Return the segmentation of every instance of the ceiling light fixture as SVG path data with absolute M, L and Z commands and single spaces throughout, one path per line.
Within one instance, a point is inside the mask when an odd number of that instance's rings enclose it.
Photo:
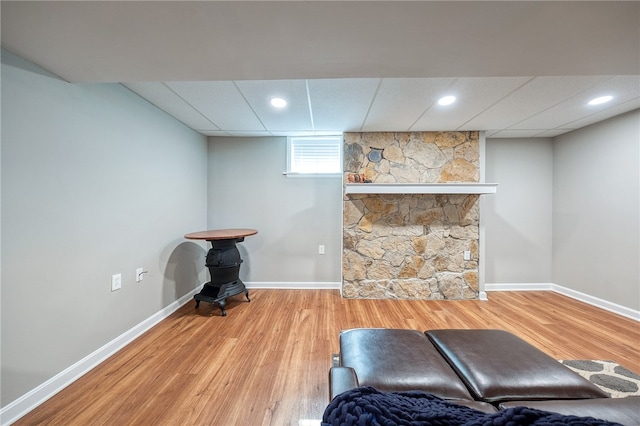
M 438 104 L 444 106 L 450 105 L 454 103 L 456 101 L 456 97 L 454 96 L 444 96 L 438 100 Z
M 610 101 L 613 99 L 613 96 L 603 96 L 592 99 L 588 103 L 588 105 L 598 105 L 609 102 Z
M 279 108 L 283 108 L 287 105 L 287 101 L 286 100 L 282 98 L 274 97 L 275 98 L 271 98 L 270 102 L 273 107 Z

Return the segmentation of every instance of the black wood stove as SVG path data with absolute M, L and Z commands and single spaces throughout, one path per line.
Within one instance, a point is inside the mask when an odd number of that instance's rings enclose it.
M 211 281 L 205 283 L 201 291 L 194 296 L 197 309 L 201 301 L 213 304 L 217 304 L 221 311 L 222 316 L 226 316 L 226 299 L 244 292 L 247 302 L 250 302 L 249 293 L 239 276 L 240 267 L 243 261 L 236 244 L 243 241 L 245 236 L 257 234 L 257 230 L 247 229 L 229 229 L 194 233 L 185 235 L 185 238 L 196 239 L 205 239 L 211 243 L 211 247 L 206 257 L 206 266 L 210 272 Z

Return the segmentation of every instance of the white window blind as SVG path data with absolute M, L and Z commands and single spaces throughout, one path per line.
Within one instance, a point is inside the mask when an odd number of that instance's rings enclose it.
M 340 175 L 342 170 L 342 136 L 325 136 L 321 137 L 288 137 L 287 175 Z

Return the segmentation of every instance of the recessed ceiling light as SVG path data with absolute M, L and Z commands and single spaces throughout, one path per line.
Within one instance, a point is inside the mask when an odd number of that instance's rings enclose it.
M 287 101 L 286 100 L 282 98 L 275 97 L 270 100 L 271 105 L 277 108 L 283 108 L 287 105 Z
M 454 96 L 444 96 L 438 100 L 438 104 L 444 106 L 453 104 L 456 100 L 456 97 Z
M 613 96 L 602 96 L 593 99 L 588 102 L 588 105 L 597 105 L 605 103 L 611 101 L 613 98 Z

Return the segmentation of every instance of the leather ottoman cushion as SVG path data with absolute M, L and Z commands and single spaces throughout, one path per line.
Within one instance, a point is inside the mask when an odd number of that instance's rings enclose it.
M 640 425 L 640 397 L 628 397 L 624 398 L 605 398 L 574 400 L 527 401 L 517 401 L 501 403 L 499 408 L 504 409 L 517 406 L 525 406 L 530 408 L 559 413 L 564 415 L 587 416 L 618 423 L 625 425 Z
M 418 390 L 430 393 L 445 399 L 472 399 L 465 386 L 452 369 L 428 340 L 424 334 L 416 330 L 378 329 L 352 329 L 340 332 L 340 358 L 342 367 L 350 367 L 355 371 L 359 386 L 370 386 L 382 391 L 395 391 Z
M 475 409 L 484 413 L 495 413 L 499 410 L 495 406 L 489 403 L 480 401 L 470 400 L 446 400 L 449 402 L 458 405 L 464 406 Z
M 594 385 L 533 346 L 514 335 L 502 330 L 434 330 L 424 332 L 466 384 L 475 398 L 492 403 L 496 402 L 516 400 L 603 398 L 608 396 Z

